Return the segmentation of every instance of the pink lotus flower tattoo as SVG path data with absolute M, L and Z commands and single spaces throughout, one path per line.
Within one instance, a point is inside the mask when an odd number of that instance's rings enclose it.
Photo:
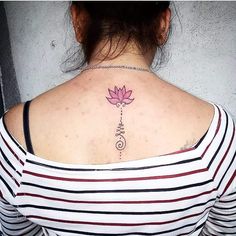
M 114 91 L 108 88 L 108 91 L 110 95 L 110 99 L 109 97 L 106 97 L 108 101 L 112 104 L 117 106 L 118 108 L 121 104 L 123 107 L 127 104 L 130 104 L 134 99 L 135 98 L 131 99 L 130 97 L 132 93 L 132 90 L 130 90 L 126 91 L 126 87 L 124 85 L 123 88 L 117 88 L 117 86 L 115 86 L 114 89 Z
M 133 102 L 134 98 L 130 98 L 131 94 L 132 94 L 132 90 L 130 90 L 126 91 L 126 87 L 124 86 L 121 88 L 117 88 L 117 86 L 115 86 L 114 89 L 114 91 L 108 88 L 108 90 L 110 97 L 106 97 L 110 104 L 115 105 L 119 108 L 120 108 L 120 121 L 116 130 L 115 137 L 119 138 L 115 145 L 116 149 L 119 151 L 120 157 L 121 159 L 121 152 L 126 146 L 126 140 L 124 136 L 125 133 L 123 121 L 122 122 L 123 111 L 122 107 Z

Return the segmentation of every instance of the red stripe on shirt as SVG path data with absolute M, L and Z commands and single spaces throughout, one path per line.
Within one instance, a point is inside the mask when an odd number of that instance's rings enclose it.
M 233 181 L 236 176 L 236 169 L 233 174 L 227 184 L 222 194 L 223 195 L 227 190 Z
M 4 170 L 10 177 L 12 179 L 13 179 L 17 186 L 19 187 L 20 185 L 17 181 L 12 175 L 4 166 L 0 160 L 0 164 Z
M 132 178 L 122 178 L 104 179 L 87 179 L 69 178 L 55 176 L 51 176 L 38 173 L 29 171 L 28 170 L 24 170 L 23 173 L 30 175 L 48 179 L 52 179 L 64 181 L 83 182 L 110 182 L 129 181 L 136 181 L 149 180 L 174 178 L 191 175 L 207 171 L 208 169 L 206 168 L 202 168 L 204 169 L 192 170 L 194 171 L 185 172 L 177 174 L 168 175 L 158 176 L 138 177 Z
M 3 137 L 1 133 L 0 134 L 5 144 L 11 152 L 15 157 L 19 163 L 20 162 L 24 167 L 24 163 L 12 149 L 5 139 Z
M 217 190 L 215 187 L 214 189 L 197 194 L 183 197 L 174 199 L 168 199 L 162 200 L 164 199 L 158 200 L 146 200 L 128 201 L 87 201 L 63 199 L 59 198 L 51 197 L 46 196 L 37 194 L 22 192 L 21 193 L 17 193 L 17 196 L 22 196 L 20 197 L 28 196 L 33 197 L 46 199 L 54 201 L 59 201 L 71 203 L 91 204 L 144 204 L 163 203 L 168 203 L 182 201 L 191 199 L 196 198 L 200 196 L 206 195 L 211 193 Z
M 197 216 L 206 213 L 204 212 L 212 207 L 210 206 L 203 211 L 193 214 L 192 214 L 182 217 L 173 220 L 158 222 L 152 222 L 134 223 L 115 223 L 99 222 L 81 221 L 66 220 L 53 218 L 46 217 L 35 215 L 29 215 L 25 216 L 29 219 L 31 218 L 38 219 L 47 220 L 49 221 L 65 223 L 74 224 L 80 224 L 91 225 L 110 226 L 123 226 L 127 227 L 134 226 L 155 225 L 169 224 L 172 223 L 182 220 Z
M 213 177 L 214 180 L 215 178 L 215 177 L 217 174 L 222 164 L 226 157 L 226 155 L 227 155 L 233 141 L 235 132 L 235 127 L 234 127 L 232 136 L 230 142 L 226 151 L 218 166 L 217 167 Z

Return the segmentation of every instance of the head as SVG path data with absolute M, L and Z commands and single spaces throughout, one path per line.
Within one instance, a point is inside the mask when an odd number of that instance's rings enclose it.
M 84 63 L 89 63 L 94 56 L 101 61 L 112 59 L 126 52 L 133 52 L 153 59 L 158 48 L 162 49 L 168 38 L 170 27 L 171 12 L 169 8 L 169 2 L 159 1 L 161 2 L 145 1 L 106 1 L 73 1 L 70 6 L 72 21 L 77 41 L 81 44 L 84 54 Z

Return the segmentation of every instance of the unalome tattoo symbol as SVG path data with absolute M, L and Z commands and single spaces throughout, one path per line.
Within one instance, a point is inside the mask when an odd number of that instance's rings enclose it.
M 125 133 L 123 121 L 122 119 L 123 115 L 123 108 L 126 105 L 130 104 L 134 99 L 135 98 L 130 98 L 131 94 L 132 94 L 132 90 L 130 90 L 126 91 L 126 87 L 124 85 L 122 88 L 118 88 L 115 85 L 114 90 L 112 90 L 108 88 L 108 90 L 110 97 L 106 97 L 109 102 L 113 105 L 116 105 L 117 108 L 120 108 L 120 119 L 115 135 L 118 139 L 115 145 L 116 148 L 119 152 L 121 158 L 122 150 L 124 150 L 126 146 L 126 140 L 124 135 Z

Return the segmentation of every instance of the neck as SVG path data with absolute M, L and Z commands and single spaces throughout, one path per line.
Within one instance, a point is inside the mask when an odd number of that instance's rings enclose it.
M 152 52 L 146 53 L 144 56 L 134 45 L 130 45 L 125 48 L 125 50 L 120 55 L 112 59 L 107 59 L 103 60 L 105 54 L 106 56 L 108 48 L 106 47 L 105 47 L 101 50 L 96 50 L 88 64 L 88 66 L 113 66 L 124 65 L 133 67 L 137 67 L 147 69 L 149 69 L 152 63 L 154 55 L 154 53 Z M 113 54 L 113 49 L 111 51 Z

